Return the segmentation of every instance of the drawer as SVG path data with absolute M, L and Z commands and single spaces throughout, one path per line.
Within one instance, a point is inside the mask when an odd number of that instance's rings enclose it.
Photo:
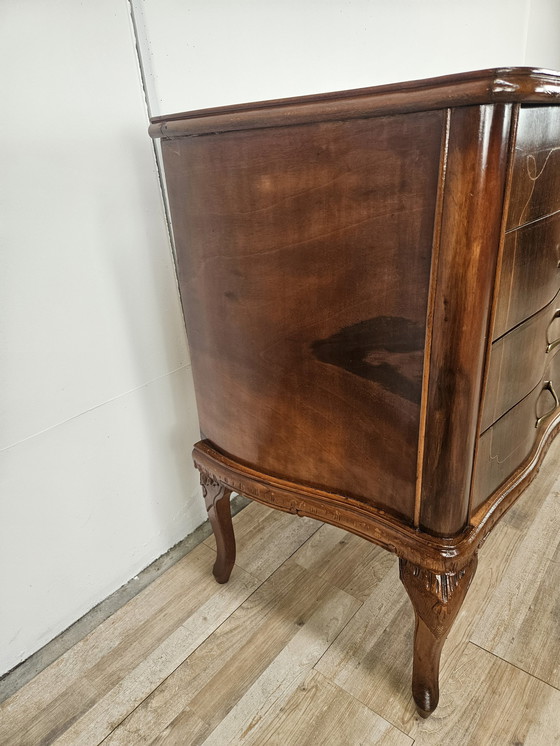
M 539 312 L 492 344 L 483 413 L 481 424 L 481 432 L 485 430 L 522 399 L 541 381 L 551 353 L 560 345 L 560 293 L 555 299 Z
M 538 106 L 533 107 L 521 107 L 519 115 L 507 225 L 508 230 L 543 217 L 560 209 L 560 106 Z
M 544 379 L 521 401 L 480 436 L 475 476 L 473 486 L 473 509 L 475 510 L 516 470 L 529 455 L 541 431 L 551 415 L 560 409 L 557 394 L 560 390 L 560 354 L 555 354 L 546 370 Z
M 517 230 L 506 235 L 493 336 L 496 339 L 546 305 L 556 294 L 560 286 L 560 212 L 551 217 Z

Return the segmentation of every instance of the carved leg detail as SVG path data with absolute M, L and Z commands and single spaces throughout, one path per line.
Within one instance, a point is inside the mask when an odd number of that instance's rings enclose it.
M 416 620 L 414 640 L 413 673 L 412 691 L 418 712 L 422 717 L 426 717 L 437 708 L 439 697 L 439 668 L 442 649 L 447 636 L 463 602 L 477 567 L 477 557 L 475 554 L 470 562 L 458 572 L 437 574 L 400 558 L 400 576 L 414 608 Z
M 231 490 L 216 480 L 213 476 L 201 471 L 200 479 L 206 507 L 216 542 L 217 558 L 213 568 L 213 575 L 218 583 L 226 583 L 229 579 L 235 560 L 236 553 L 235 540 L 232 522 L 230 500 Z

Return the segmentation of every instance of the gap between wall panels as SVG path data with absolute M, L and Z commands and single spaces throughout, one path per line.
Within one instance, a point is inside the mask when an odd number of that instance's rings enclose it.
M 148 119 L 151 120 L 152 114 L 152 108 L 150 98 L 156 96 L 155 80 L 151 73 L 149 43 L 141 4 L 136 0 L 127 0 L 131 22 L 131 27 L 141 85 Z M 151 138 L 158 179 L 169 239 L 175 265 L 175 273 L 177 277 L 175 241 L 173 234 L 167 190 L 163 173 L 163 164 L 160 141 Z

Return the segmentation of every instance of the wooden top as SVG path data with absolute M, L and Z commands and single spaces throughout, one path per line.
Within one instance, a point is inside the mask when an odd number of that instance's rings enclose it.
M 149 132 L 152 137 L 166 139 L 230 131 L 292 125 L 327 120 L 378 116 L 393 113 L 430 110 L 458 106 L 499 102 L 560 103 L 560 73 L 548 70 L 520 67 L 490 69 L 366 88 L 197 110 L 152 118 Z

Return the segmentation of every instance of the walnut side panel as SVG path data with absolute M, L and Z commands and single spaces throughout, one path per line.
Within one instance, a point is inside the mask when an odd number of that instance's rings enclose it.
M 503 207 L 511 108 L 508 104 L 454 109 L 451 116 L 448 156 L 435 301 L 431 359 L 429 371 L 427 416 L 421 490 L 420 524 L 423 529 L 441 535 L 455 535 L 466 525 L 480 400 L 491 294 L 494 282 Z
M 266 473 L 352 497 L 413 521 L 427 301 L 444 112 L 422 113 L 163 141 L 162 145 L 177 251 L 179 279 L 186 319 L 202 432 L 222 453 Z

